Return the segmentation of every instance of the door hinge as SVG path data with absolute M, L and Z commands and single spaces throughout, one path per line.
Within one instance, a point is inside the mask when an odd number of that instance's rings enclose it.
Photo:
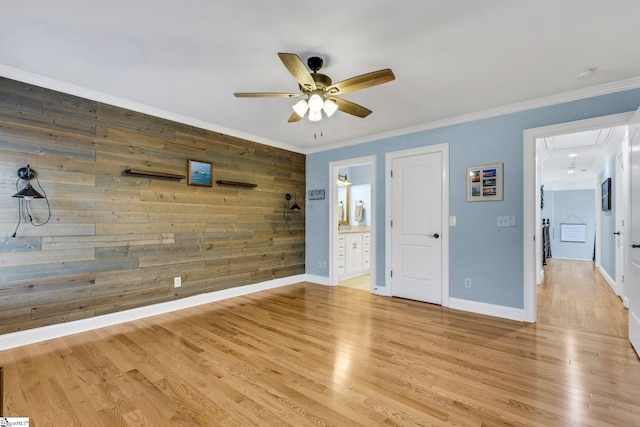
M 391 269 L 390 274 L 390 276 L 393 277 L 393 272 Z
M 391 169 L 390 174 L 391 178 L 393 178 L 393 172 Z
M 625 274 L 621 275 L 621 281 L 624 282 L 624 275 Z
M 391 219 L 390 223 L 391 229 L 393 226 L 393 222 Z

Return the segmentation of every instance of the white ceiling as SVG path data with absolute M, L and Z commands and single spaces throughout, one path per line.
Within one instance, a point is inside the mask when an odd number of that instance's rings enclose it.
M 497 108 L 640 77 L 640 32 L 638 28 L 640 0 L 519 0 L 438 0 L 397 2 L 374 0 L 325 1 L 197 0 L 115 0 L 96 2 L 81 0 L 26 0 L 4 3 L 0 17 L 0 75 L 138 109 L 234 135 L 306 153 L 398 133 Z M 396 81 L 349 94 L 342 97 L 374 110 L 365 120 L 339 112 L 318 124 L 307 121 L 286 123 L 295 100 L 280 98 L 234 98 L 233 92 L 297 92 L 297 83 L 279 60 L 277 52 L 296 53 L 305 63 L 308 56 L 319 55 L 325 59 L 324 73 L 336 81 L 384 68 L 392 68 Z M 596 66 L 595 76 L 576 80 L 576 73 Z
M 606 161 L 615 153 L 625 135 L 625 127 L 616 127 L 555 136 L 542 139 L 546 155 L 543 161 L 542 182 L 547 190 L 588 189 L 594 189 L 598 174 L 604 166 Z

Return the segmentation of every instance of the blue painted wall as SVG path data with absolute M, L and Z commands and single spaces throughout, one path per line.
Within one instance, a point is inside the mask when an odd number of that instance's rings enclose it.
M 555 221 L 553 223 L 552 254 L 553 258 L 585 260 L 593 260 L 595 240 L 595 190 L 566 190 L 564 191 L 554 191 L 552 195 L 553 201 L 553 217 Z M 561 228 L 563 223 L 574 224 L 584 224 L 586 229 L 585 234 L 585 242 L 576 242 L 562 241 L 561 236 Z
M 615 157 L 612 157 L 599 176 L 598 183 L 601 185 L 607 178 L 611 178 L 611 210 L 599 212 L 601 216 L 601 233 L 599 237 L 601 240 L 601 254 L 600 252 L 601 267 L 606 271 L 610 278 L 615 279 L 615 235 L 613 234 L 615 231 L 615 190 L 617 183 L 615 179 Z
M 640 90 L 635 89 L 486 119 L 309 154 L 307 158 L 307 188 L 329 188 L 329 162 L 372 155 L 376 156 L 376 229 L 377 247 L 374 256 L 378 286 L 385 286 L 385 153 L 447 142 L 450 150 L 450 214 L 457 216 L 457 227 L 450 228 L 450 296 L 470 300 L 516 308 L 524 308 L 523 263 L 523 131 L 527 129 L 625 112 L 635 111 L 640 105 Z M 306 217 L 306 257 L 307 273 L 320 276 L 328 276 L 328 270 L 316 268 L 317 261 L 328 261 L 329 255 L 328 217 L 329 207 L 326 199 L 309 205 Z M 504 162 L 504 201 L 467 203 L 465 196 L 465 175 L 467 166 Z M 496 217 L 500 215 L 517 216 L 517 227 L 496 228 Z M 472 289 L 464 288 L 464 277 L 472 277 L 474 285 Z M 365 120 L 376 120 L 373 115 Z

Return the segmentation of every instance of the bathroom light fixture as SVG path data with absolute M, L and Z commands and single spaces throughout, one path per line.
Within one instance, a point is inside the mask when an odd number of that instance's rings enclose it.
M 351 185 L 351 183 L 348 178 L 346 174 L 342 175 L 339 174 L 338 176 L 338 180 L 337 182 L 338 186 L 347 186 Z

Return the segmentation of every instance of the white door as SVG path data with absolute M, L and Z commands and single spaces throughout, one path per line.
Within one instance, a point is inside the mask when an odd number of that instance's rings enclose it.
M 615 162 L 616 171 L 614 184 L 615 190 L 615 195 L 614 199 L 615 205 L 615 285 L 615 291 L 618 296 L 624 296 L 624 285 L 623 281 L 624 275 L 624 236 L 625 238 L 624 225 L 625 201 L 624 158 L 624 146 L 621 147 L 616 157 L 616 164 Z
M 629 338 L 636 352 L 640 355 L 640 108 L 631 120 L 629 131 L 630 151 L 631 155 L 630 170 L 631 174 L 630 185 L 631 206 L 630 225 L 627 229 L 629 237 L 626 242 L 631 246 L 628 251 L 628 277 L 624 280 L 628 288 L 629 302 Z
M 442 304 L 442 234 L 445 230 L 441 230 L 442 218 L 442 152 L 433 153 L 394 158 L 392 162 L 391 193 L 391 295 L 400 297 L 438 304 Z

